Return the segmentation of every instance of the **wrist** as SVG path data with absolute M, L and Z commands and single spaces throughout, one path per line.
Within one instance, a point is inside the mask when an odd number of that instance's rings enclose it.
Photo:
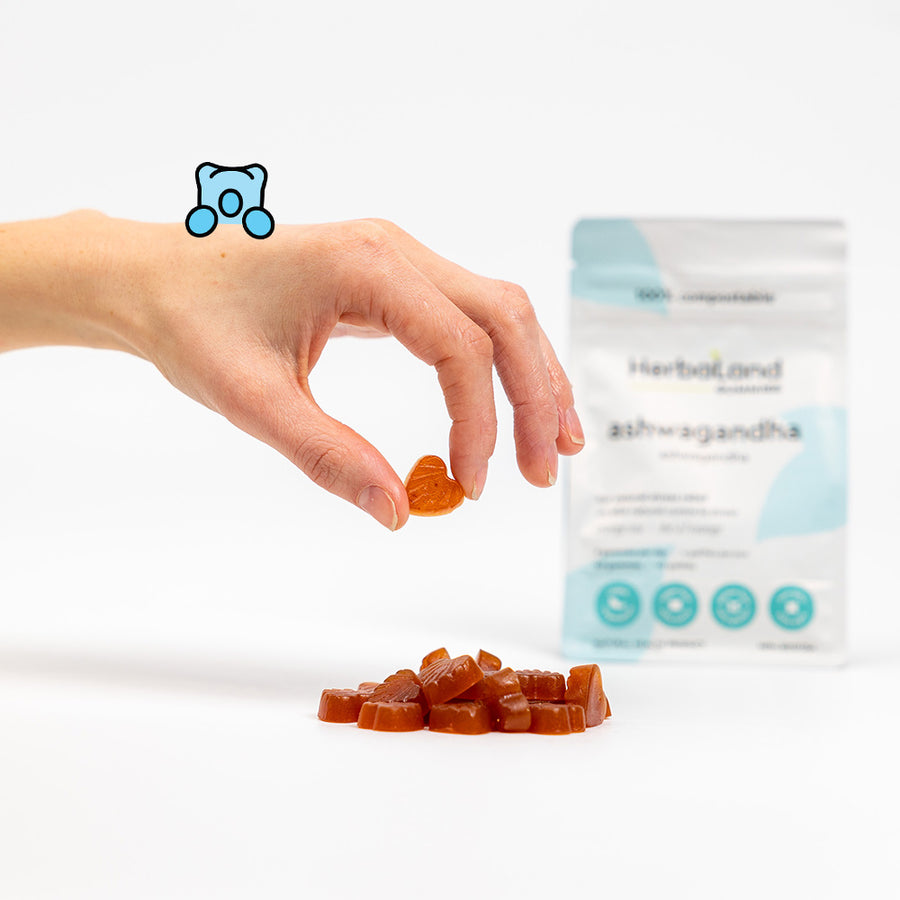
M 112 219 L 99 212 L 79 211 L 53 218 L 0 225 L 0 351 L 34 346 L 65 345 L 116 349 L 141 355 L 141 323 L 145 316 L 137 254 L 133 252 L 134 239 L 128 233 L 133 223 Z

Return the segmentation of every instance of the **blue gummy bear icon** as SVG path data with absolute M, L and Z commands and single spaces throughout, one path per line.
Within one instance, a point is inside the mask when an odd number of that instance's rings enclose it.
M 263 208 L 267 171 L 262 165 L 256 164 L 243 167 L 225 167 L 206 162 L 198 166 L 195 173 L 198 189 L 198 205 L 191 210 L 185 220 L 186 227 L 191 236 L 202 237 L 211 234 L 220 221 L 227 223 L 241 223 L 249 236 L 259 239 L 267 238 L 274 230 L 274 221 L 270 213 Z

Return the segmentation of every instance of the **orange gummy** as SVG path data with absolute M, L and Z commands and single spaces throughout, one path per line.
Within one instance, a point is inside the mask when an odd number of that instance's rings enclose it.
M 433 662 L 438 659 L 449 659 L 450 655 L 446 648 L 442 647 L 428 653 L 423 659 L 420 667 L 420 671 Z
M 335 723 L 352 723 L 357 721 L 362 705 L 369 698 L 366 693 L 358 690 L 326 689 L 322 693 L 317 717 L 323 721 Z
M 359 728 L 381 731 L 399 732 L 420 730 L 424 728 L 424 721 L 422 707 L 416 702 L 382 702 L 369 700 L 362 705 L 357 723 Z
M 532 702 L 530 706 L 531 717 L 530 732 L 534 733 L 554 735 L 585 731 L 585 715 L 583 707 L 575 704 L 546 702 Z
M 407 477 L 405 484 L 409 502 L 410 514 L 420 516 L 434 516 L 447 514 L 461 506 L 465 496 L 462 486 L 448 475 L 446 465 L 440 457 L 427 454 L 418 460 Z
M 499 697 L 492 709 L 494 716 L 494 725 L 497 730 L 503 732 L 524 732 L 530 729 L 532 717 L 531 712 L 531 705 L 524 695 L 520 693 Z
M 552 702 L 563 702 L 565 698 L 566 683 L 565 676 L 560 673 L 536 670 L 518 670 L 517 674 L 524 694 L 529 701 Z
M 496 656 L 480 648 L 476 657 L 477 664 L 486 672 L 490 672 L 499 671 L 502 667 L 501 660 Z
M 511 668 L 506 668 L 496 672 L 485 672 L 483 678 L 459 695 L 458 699 L 471 700 L 491 700 L 511 694 L 522 693 L 522 688 L 517 675 Z
M 565 702 L 577 704 L 584 708 L 586 726 L 591 727 L 601 724 L 607 716 L 608 704 L 603 688 L 600 668 L 595 664 L 575 666 L 570 671 L 565 694 Z
M 419 674 L 422 687 L 429 708 L 456 698 L 465 691 L 484 678 L 484 673 L 471 656 L 465 655 L 451 659 L 438 659 L 426 666 Z
M 486 704 L 479 701 L 461 701 L 457 702 L 437 704 L 431 708 L 429 723 L 430 730 L 447 733 L 462 734 L 480 734 L 489 732 L 491 728 L 490 714 Z
M 487 672 L 482 680 L 478 682 L 461 695 L 462 699 L 480 700 L 485 703 L 491 716 L 491 722 L 493 729 L 501 731 L 528 731 L 531 719 L 528 701 L 524 695 L 517 674 L 509 667 L 496 672 Z
M 367 699 L 377 702 L 415 702 L 421 707 L 424 715 L 428 710 L 428 705 L 422 690 L 422 684 L 418 675 L 410 669 L 403 669 L 394 674 L 387 677 L 384 682 L 376 686 Z
M 467 655 L 451 658 L 446 648 L 440 647 L 425 655 L 419 673 L 404 668 L 380 682 L 362 682 L 356 690 L 327 689 L 322 693 L 317 717 L 327 722 L 356 722 L 359 728 L 382 731 L 414 731 L 429 727 L 435 731 L 458 734 L 480 734 L 488 731 L 537 733 L 554 735 L 575 733 L 600 724 L 612 715 L 599 667 L 593 663 L 570 668 L 568 679 L 560 673 L 533 669 L 515 671 L 502 665 L 498 657 L 481 649 L 475 658 Z

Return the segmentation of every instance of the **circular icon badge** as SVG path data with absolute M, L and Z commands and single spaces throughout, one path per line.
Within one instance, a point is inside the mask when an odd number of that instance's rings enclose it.
M 748 624 L 754 617 L 756 609 L 755 598 L 749 589 L 741 585 L 730 584 L 721 588 L 715 593 L 712 603 L 712 611 L 715 618 L 720 624 L 728 628 L 739 628 Z
M 613 582 L 606 585 L 600 592 L 597 598 L 596 606 L 599 617 L 606 623 L 613 626 L 623 626 L 632 622 L 638 615 L 640 603 L 638 593 L 630 584 L 623 582 Z
M 795 586 L 787 586 L 779 589 L 773 594 L 770 605 L 770 613 L 775 622 L 783 628 L 794 630 L 802 628 L 808 624 L 813 618 L 813 601 L 811 595 L 803 589 Z
M 696 595 L 686 584 L 672 583 L 661 586 L 654 596 L 654 614 L 659 621 L 671 627 L 681 627 L 690 623 L 694 618 L 697 612 L 698 606 Z

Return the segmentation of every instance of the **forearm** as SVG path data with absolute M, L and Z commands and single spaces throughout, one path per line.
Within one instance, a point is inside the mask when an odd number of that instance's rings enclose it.
M 19 348 L 53 345 L 70 345 L 123 350 L 137 354 L 133 340 L 140 313 L 128 291 L 132 257 L 110 218 L 96 212 L 80 211 L 53 218 L 0 225 L 0 352 Z

